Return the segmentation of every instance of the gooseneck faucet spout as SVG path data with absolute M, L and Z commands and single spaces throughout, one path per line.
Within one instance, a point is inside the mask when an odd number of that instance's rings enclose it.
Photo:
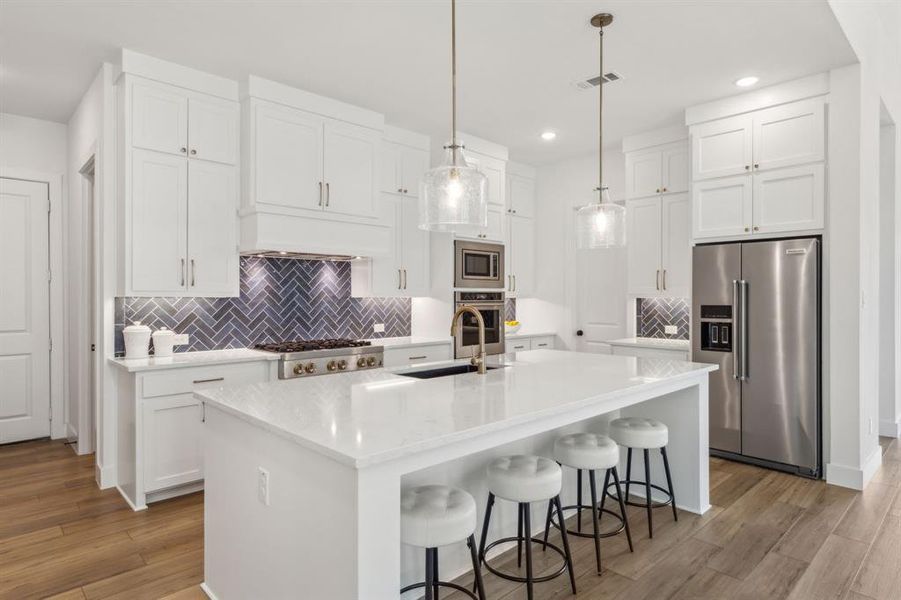
M 475 318 L 478 326 L 479 334 L 479 352 L 478 356 L 473 356 L 471 360 L 471 364 L 477 367 L 479 375 L 487 372 L 486 360 L 485 337 L 485 325 L 483 317 L 478 309 L 469 305 L 461 305 L 454 313 L 452 320 L 450 333 L 452 337 L 456 336 L 458 322 L 462 314 L 467 312 L 472 314 Z

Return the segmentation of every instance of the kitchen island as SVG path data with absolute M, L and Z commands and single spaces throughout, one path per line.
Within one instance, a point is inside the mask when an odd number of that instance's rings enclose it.
M 618 416 L 651 416 L 670 426 L 669 452 L 678 507 L 701 514 L 708 509 L 708 374 L 715 366 L 676 361 L 535 349 L 491 360 L 489 372 L 423 379 L 406 376 L 403 371 L 378 370 L 197 391 L 196 396 L 205 403 L 205 592 L 220 600 L 243 598 L 396 598 L 401 585 L 419 577 L 422 553 L 400 546 L 400 489 L 428 482 L 457 485 L 473 493 L 481 511 L 485 504 L 484 465 L 496 455 L 528 452 L 549 455 L 555 436 L 564 431 L 603 429 L 606 420 Z M 442 555 L 442 577 L 448 579 L 464 570 L 463 548 Z M 491 532 L 515 530 L 515 509 L 499 510 Z M 572 495 L 572 473 L 564 478 L 564 505 Z M 655 459 L 651 477 L 663 477 Z

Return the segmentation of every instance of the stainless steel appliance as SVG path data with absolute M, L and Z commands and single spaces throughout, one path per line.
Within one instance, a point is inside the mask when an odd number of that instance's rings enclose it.
M 281 354 L 279 365 L 279 379 L 287 379 L 378 368 L 383 366 L 383 347 L 371 345 L 368 341 L 345 339 L 320 339 L 312 340 L 255 344 L 255 349 Z
M 455 293 L 455 311 L 468 304 L 477 310 L 481 316 L 484 323 L 484 349 L 486 354 L 503 354 L 505 350 L 504 327 L 504 292 L 485 292 L 463 291 Z M 458 325 L 454 336 L 455 358 L 463 358 L 476 356 L 480 353 L 479 344 L 480 327 L 477 318 L 470 312 L 463 312 Z
M 465 289 L 504 289 L 504 246 L 500 244 L 483 243 L 460 240 L 455 240 L 455 278 L 454 287 Z
M 719 364 L 719 370 L 711 373 L 709 391 L 709 417 L 711 454 L 818 478 L 821 472 L 820 243 L 818 237 L 780 240 L 695 246 L 693 258 L 692 361 Z

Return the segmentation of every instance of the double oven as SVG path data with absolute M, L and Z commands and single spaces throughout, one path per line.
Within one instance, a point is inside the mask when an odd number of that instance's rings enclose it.
M 485 324 L 485 342 L 487 355 L 505 353 L 504 327 L 505 304 L 504 283 L 504 245 L 461 240 L 455 240 L 455 308 L 468 304 L 478 310 Z M 478 352 L 478 324 L 476 318 L 471 313 L 464 313 L 454 341 L 455 351 L 455 358 L 469 357 Z

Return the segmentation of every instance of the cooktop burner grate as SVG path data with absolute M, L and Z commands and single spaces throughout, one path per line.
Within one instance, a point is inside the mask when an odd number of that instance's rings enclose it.
M 289 353 L 331 349 L 350 348 L 357 347 L 370 346 L 371 342 L 362 340 L 358 340 L 339 338 L 330 339 L 303 340 L 255 344 L 254 348 L 260 350 L 281 353 Z

